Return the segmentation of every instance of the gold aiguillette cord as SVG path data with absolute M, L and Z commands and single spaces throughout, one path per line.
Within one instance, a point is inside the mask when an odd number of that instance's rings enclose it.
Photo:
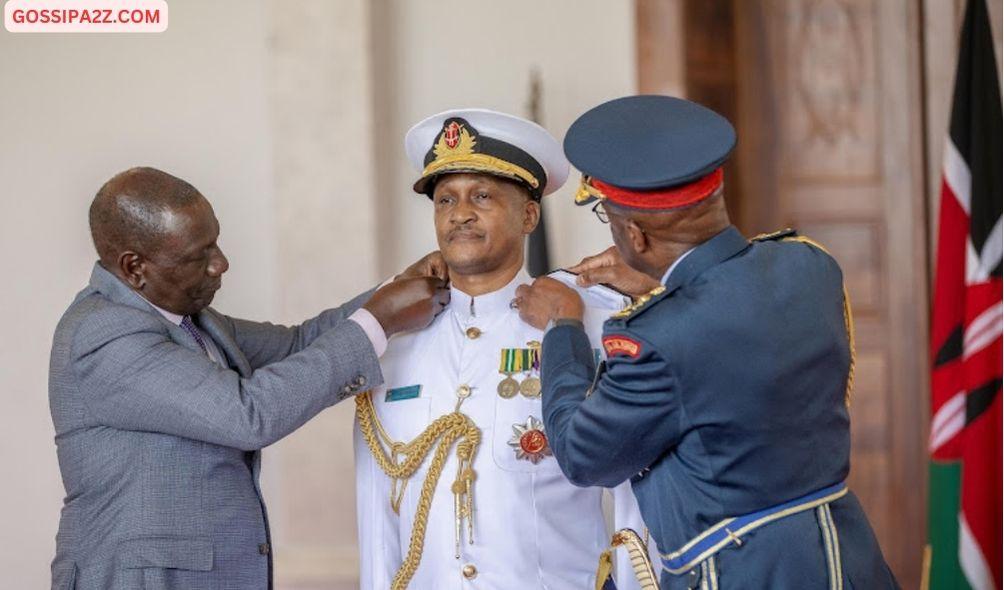
M 480 444 L 481 432 L 471 419 L 458 411 L 439 417 L 412 441 L 405 443 L 394 441 L 385 430 L 376 413 L 370 392 L 356 396 L 356 416 L 362 436 L 382 471 L 395 482 L 391 492 L 391 506 L 398 512 L 404 492 L 404 484 L 417 472 L 425 458 L 432 451 L 433 456 L 421 490 L 407 553 L 391 584 L 391 590 L 404 590 L 408 585 L 420 563 L 424 547 L 425 536 L 432 499 L 450 450 L 456 441 L 456 453 L 458 460 L 458 474 L 450 489 L 454 493 L 456 546 L 458 559 L 462 521 L 466 517 L 469 540 L 473 544 L 473 484 L 476 478 L 473 462 Z M 400 488 L 396 482 L 403 482 Z

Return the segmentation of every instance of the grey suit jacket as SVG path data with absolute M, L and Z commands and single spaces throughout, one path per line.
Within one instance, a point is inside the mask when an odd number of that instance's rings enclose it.
M 52 589 L 113 589 L 256 590 L 271 587 L 271 557 L 267 518 L 258 483 L 259 450 L 285 436 L 332 404 L 383 382 L 378 360 L 364 330 L 346 317 L 366 301 L 368 292 L 295 328 L 230 318 L 208 308 L 194 319 L 226 356 L 227 368 L 211 361 L 189 334 L 160 315 L 146 301 L 102 267 L 96 264 L 88 287 L 77 296 L 56 327 L 51 355 L 49 393 L 59 464 L 66 493 L 52 566 Z

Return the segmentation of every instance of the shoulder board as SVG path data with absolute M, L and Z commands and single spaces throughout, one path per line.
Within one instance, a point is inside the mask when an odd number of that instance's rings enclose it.
M 819 243 L 807 237 L 803 236 L 793 235 L 795 236 L 787 237 L 782 239 L 783 242 L 794 242 L 806 244 L 816 248 L 829 255 L 829 251 L 823 246 Z
M 577 274 L 565 270 L 559 269 L 545 275 L 559 281 L 576 291 L 582 299 L 585 306 L 607 311 L 616 310 L 631 301 L 631 297 L 608 285 L 600 284 L 586 288 L 579 286 L 576 282 Z
M 751 241 L 755 242 L 774 241 L 780 240 L 786 238 L 797 236 L 797 230 L 790 228 L 784 229 L 770 233 L 766 233 L 755 236 Z
M 623 309 L 613 314 L 610 319 L 626 319 L 635 315 L 647 307 L 652 303 L 661 299 L 666 290 L 665 286 L 660 285 L 646 294 L 641 296 Z
M 798 235 L 797 231 L 791 228 L 787 228 L 773 233 L 761 234 L 751 239 L 751 241 L 756 242 L 772 241 L 791 242 L 803 243 L 816 248 L 827 254 L 830 254 L 826 248 L 814 240 L 805 236 Z

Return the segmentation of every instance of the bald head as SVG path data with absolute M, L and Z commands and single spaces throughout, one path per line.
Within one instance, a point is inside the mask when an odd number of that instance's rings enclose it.
M 218 245 L 219 224 L 210 204 L 192 185 L 167 173 L 151 168 L 133 168 L 117 175 L 102 186 L 91 204 L 89 215 L 91 233 L 103 267 L 114 274 L 156 306 L 180 315 L 191 315 L 208 306 L 221 284 L 221 275 L 228 269 L 228 262 Z
M 127 170 L 114 176 L 101 187 L 91 204 L 89 212 L 89 221 L 91 233 L 97 252 L 104 266 L 109 269 L 114 268 L 120 255 L 126 251 L 136 251 L 151 255 L 159 246 L 171 228 L 172 217 L 179 210 L 194 205 L 204 199 L 194 186 L 181 179 L 154 168 L 140 167 Z

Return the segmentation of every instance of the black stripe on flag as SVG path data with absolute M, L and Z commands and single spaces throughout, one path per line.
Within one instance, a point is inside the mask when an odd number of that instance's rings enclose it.
M 966 423 L 967 425 L 979 417 L 982 413 L 988 409 L 1001 389 L 1002 379 L 994 379 L 979 387 L 969 392 L 966 399 Z
M 1002 185 L 1001 148 L 1002 126 L 1001 99 L 993 41 L 985 1 L 968 2 L 960 40 L 959 55 L 949 133 L 951 140 L 969 167 L 972 180 L 970 195 L 970 232 L 973 245 L 979 253 L 1002 213 Z M 1000 265 L 994 273 L 1000 277 Z
M 963 329 L 960 323 L 949 335 L 938 351 L 933 366 L 938 367 L 961 357 L 963 350 Z

